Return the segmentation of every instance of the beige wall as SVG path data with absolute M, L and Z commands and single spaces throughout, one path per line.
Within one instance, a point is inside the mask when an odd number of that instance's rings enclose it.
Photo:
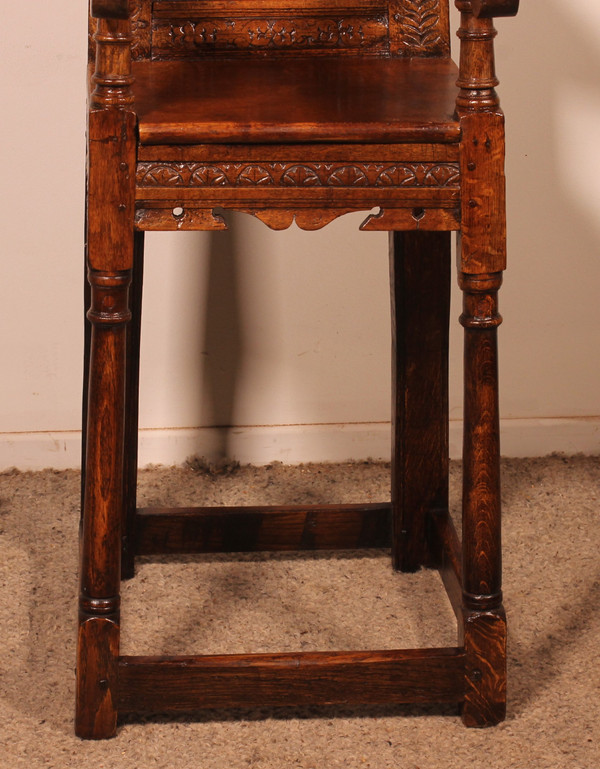
M 362 215 L 346 216 L 316 234 L 292 230 L 275 234 L 248 216 L 236 215 L 229 233 L 156 234 L 148 237 L 142 402 L 142 461 L 177 462 L 190 453 L 233 454 L 244 460 L 263 461 L 386 456 L 389 440 L 389 310 L 386 236 L 356 231 Z M 595 0 L 583 0 L 568 7 L 558 0 L 523 0 L 519 18 L 498 21 L 498 68 L 501 98 L 507 115 L 508 159 L 509 268 L 501 294 L 501 375 L 504 454 L 542 454 L 553 450 L 600 452 L 600 328 L 597 297 L 600 290 L 600 77 L 600 8 Z M 80 407 L 82 240 L 84 166 L 86 2 L 59 0 L 36 7 L 36 25 L 26 25 L 22 3 L 3 3 L 0 9 L 0 49 L 2 53 L 2 286 L 0 355 L 4 365 L 0 394 L 0 468 L 76 465 Z M 460 420 L 460 341 L 457 290 L 453 315 L 451 416 Z M 452 454 L 459 453 L 459 422 L 452 422 Z

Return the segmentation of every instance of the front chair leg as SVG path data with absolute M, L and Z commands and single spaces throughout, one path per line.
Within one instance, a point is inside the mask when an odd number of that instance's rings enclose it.
M 463 559 L 463 640 L 466 652 L 466 673 L 463 721 L 468 726 L 489 726 L 504 720 L 506 707 L 506 624 L 501 591 L 501 538 L 500 471 L 497 352 L 497 328 L 502 319 L 497 310 L 497 294 L 502 278 L 501 272 L 475 275 L 463 273 L 459 277 L 464 299 L 464 310 L 460 320 L 465 330 L 465 352 L 463 476 L 463 523 L 462 527 Z
M 119 613 L 121 530 L 123 499 L 123 468 L 126 332 L 129 317 L 128 292 L 132 271 L 112 272 L 90 271 L 91 305 L 88 315 L 92 327 L 88 392 L 85 489 L 81 541 L 81 571 L 77 674 L 77 698 L 76 733 L 83 738 L 103 738 L 113 736 L 116 730 L 117 669 L 119 650 Z

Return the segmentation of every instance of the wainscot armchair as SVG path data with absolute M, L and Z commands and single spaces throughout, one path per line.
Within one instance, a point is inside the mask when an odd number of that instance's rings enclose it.
M 505 716 L 506 621 L 502 605 L 497 368 L 498 291 L 505 266 L 504 121 L 495 90 L 493 17 L 515 15 L 519 0 L 458 0 L 460 55 L 458 67 L 451 61 L 448 0 L 299 0 L 294 6 L 275 0 L 92 0 L 90 15 L 91 79 L 88 132 L 87 260 L 88 278 L 80 615 L 78 645 L 76 734 L 87 739 L 114 736 L 119 713 L 190 712 L 203 708 L 335 704 L 456 703 L 467 726 L 494 725 Z M 390 502 L 327 507 L 149 509 L 136 509 L 138 360 L 144 232 L 159 230 L 222 230 L 227 226 L 220 210 L 248 212 L 272 228 L 318 229 L 347 212 L 367 211 L 362 229 L 390 231 L 393 355 L 392 460 Z M 359 548 L 389 547 L 394 569 L 410 572 L 424 566 L 438 568 L 459 623 L 456 645 L 444 648 L 175 657 L 122 656 L 119 644 L 119 581 L 132 577 L 137 555 L 213 552 Z M 462 538 L 448 515 L 448 397 L 447 393 L 450 233 L 458 232 L 458 279 L 464 295 L 464 429 Z

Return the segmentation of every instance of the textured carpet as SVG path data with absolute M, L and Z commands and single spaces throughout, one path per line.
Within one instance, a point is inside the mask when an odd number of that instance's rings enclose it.
M 596 769 L 600 764 L 600 457 L 554 457 L 503 461 L 505 601 L 509 617 L 509 701 L 507 721 L 492 730 L 466 730 L 450 708 L 416 712 L 410 708 L 352 710 L 336 709 L 269 710 L 206 713 L 195 720 L 126 721 L 114 740 L 97 743 L 79 741 L 73 735 L 78 497 L 77 472 L 5 473 L 0 475 L 0 768 L 47 767 L 236 769 L 240 767 L 320 769 L 343 768 L 402 769 L 525 768 Z M 123 591 L 123 653 L 192 653 L 379 648 L 453 645 L 456 625 L 437 573 L 393 574 L 386 554 L 368 552 L 359 554 L 306 556 L 292 555 L 144 559 Z M 140 473 L 141 504 L 288 503 L 387 499 L 388 469 L 384 464 L 358 464 L 247 468 L 153 468 Z M 459 467 L 452 465 L 452 497 L 458 499 Z

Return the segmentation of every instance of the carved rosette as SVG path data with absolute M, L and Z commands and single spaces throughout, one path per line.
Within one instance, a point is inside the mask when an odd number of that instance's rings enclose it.
M 425 188 L 429 187 L 450 188 L 459 186 L 459 167 L 457 163 L 357 163 L 353 164 L 319 163 L 225 163 L 220 165 L 190 162 L 162 162 L 151 161 L 137 163 L 137 187 L 172 187 L 195 188 L 269 186 L 292 187 L 327 187 L 350 188 L 362 187 L 389 188 Z

